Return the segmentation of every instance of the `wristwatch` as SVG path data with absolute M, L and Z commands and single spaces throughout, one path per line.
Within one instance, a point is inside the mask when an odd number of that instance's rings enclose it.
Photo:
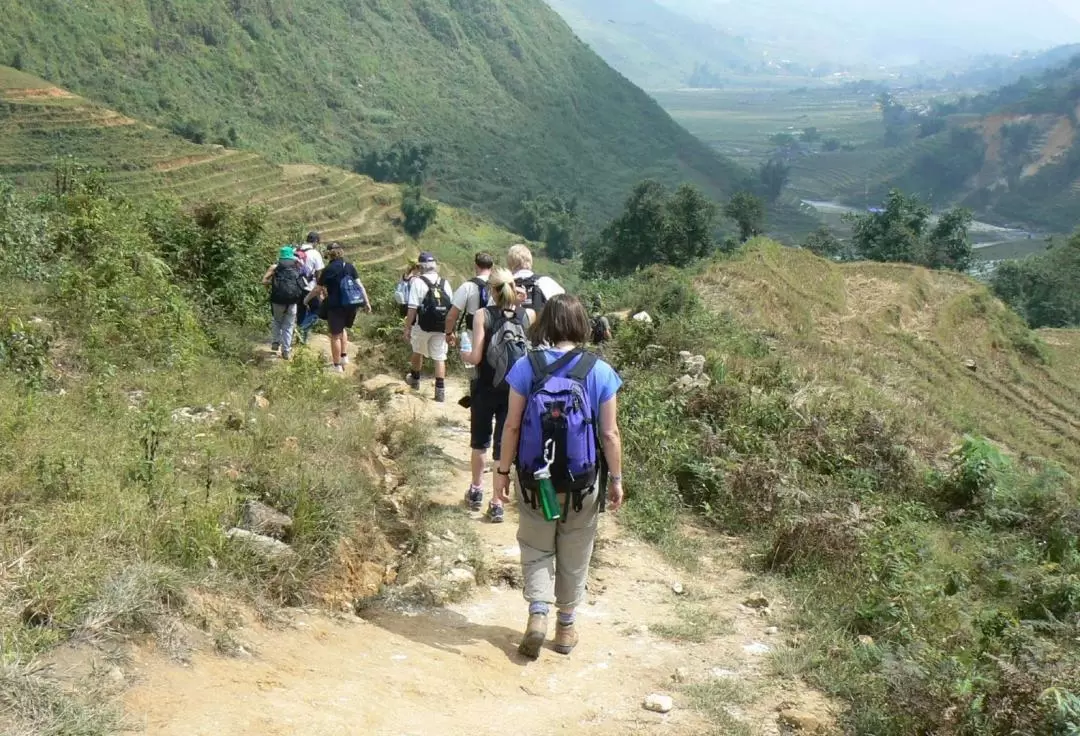
M 496 468 L 496 473 L 501 476 L 507 477 L 511 476 L 512 471 L 509 470 L 505 471 L 505 472 L 498 468 Z

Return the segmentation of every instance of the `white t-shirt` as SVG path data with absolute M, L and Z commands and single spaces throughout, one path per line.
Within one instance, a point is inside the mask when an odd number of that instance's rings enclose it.
M 301 247 L 300 251 L 305 253 L 306 258 L 305 267 L 306 273 L 310 274 L 310 277 L 305 279 L 305 290 L 310 291 L 316 287 L 316 275 L 321 271 L 325 269 L 325 263 L 322 255 L 314 246 L 307 245 Z
M 536 281 L 536 288 L 543 294 L 545 301 L 549 300 L 555 296 L 565 293 L 565 290 L 552 278 L 545 276 L 541 276 Z M 530 270 L 522 270 L 513 274 L 515 281 L 528 278 L 534 276 L 534 272 Z
M 432 284 L 439 284 L 443 281 L 437 272 L 430 272 L 414 278 L 410 282 L 409 296 L 407 306 L 411 309 L 419 309 L 424 299 L 430 290 L 428 281 Z M 448 281 L 445 285 L 448 292 L 452 293 L 452 287 Z
M 463 317 L 466 315 L 472 315 L 490 304 L 490 296 L 489 299 L 489 304 L 480 304 L 480 288 L 473 280 L 469 280 L 460 286 L 454 294 L 452 305 L 460 311 Z M 475 278 L 486 282 L 488 281 L 488 275 L 480 275 Z M 466 328 L 471 330 L 471 323 L 468 323 Z

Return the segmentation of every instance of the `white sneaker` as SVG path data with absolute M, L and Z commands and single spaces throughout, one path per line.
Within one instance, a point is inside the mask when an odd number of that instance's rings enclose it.
M 348 355 L 344 355 L 341 358 L 340 363 L 343 367 L 344 366 L 349 364 L 349 359 Z
M 345 372 L 344 366 L 340 365 L 333 365 L 331 368 L 332 372 L 341 374 Z

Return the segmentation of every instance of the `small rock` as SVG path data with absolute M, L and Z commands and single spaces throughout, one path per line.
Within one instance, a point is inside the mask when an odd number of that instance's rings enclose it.
M 683 584 L 679 581 L 675 581 L 671 586 L 672 591 L 677 595 L 684 595 L 685 591 Z
M 670 678 L 675 682 L 680 684 L 685 683 L 689 680 L 689 673 L 685 668 L 679 667 L 674 670 Z
M 288 537 L 293 524 L 292 518 L 263 503 L 253 500 L 248 500 L 242 506 L 240 528 L 246 531 L 280 540 Z
M 253 397 L 252 404 L 253 408 L 259 410 L 267 410 L 270 406 L 270 402 L 262 393 L 256 393 Z
M 858 638 L 858 643 L 863 646 L 868 647 L 875 645 L 875 641 L 872 636 L 864 635 L 860 635 Z
M 702 355 L 680 354 L 682 358 L 682 370 L 692 377 L 696 378 L 701 376 L 704 372 L 706 365 L 706 358 Z
M 269 559 L 282 559 L 296 556 L 295 551 L 288 545 L 276 539 L 238 528 L 232 528 L 225 534 L 230 541 L 245 544 Z
M 642 706 L 647 710 L 659 713 L 668 713 L 673 709 L 674 705 L 673 700 L 670 696 L 655 693 L 647 696 Z
M 723 668 L 712 668 L 710 671 L 710 676 L 716 679 L 723 679 L 736 677 L 738 673 L 734 671 Z
M 108 672 L 107 677 L 111 683 L 118 685 L 123 685 L 125 682 L 125 675 L 119 667 L 114 667 Z
M 642 311 L 632 316 L 632 320 L 643 323 L 648 324 L 652 324 L 653 320 L 649 313 Z
M 789 709 L 781 712 L 778 717 L 778 722 L 781 726 L 790 730 L 804 733 L 815 734 L 823 733 L 825 729 L 825 723 L 818 717 L 810 713 L 794 709 Z
M 977 362 L 973 359 L 969 359 L 964 362 L 965 367 L 970 371 L 977 372 L 978 368 Z
M 774 636 L 780 634 L 780 629 L 775 626 L 771 626 L 765 629 L 765 634 L 769 636 Z
M 445 576 L 448 581 L 454 585 L 467 586 L 471 586 L 476 584 L 476 576 L 471 570 L 461 567 L 450 569 L 450 571 Z
M 754 655 L 763 655 L 768 653 L 772 650 L 768 645 L 761 642 L 753 642 L 742 647 L 746 653 Z
M 456 541 L 456 535 L 450 530 L 445 530 L 440 537 L 444 540 L 452 543 Z
M 769 601 L 763 593 L 759 592 L 756 592 L 744 600 L 743 604 L 748 607 L 754 609 L 763 609 L 769 607 Z

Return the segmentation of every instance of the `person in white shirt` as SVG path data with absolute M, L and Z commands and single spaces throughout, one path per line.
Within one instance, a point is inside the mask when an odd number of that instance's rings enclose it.
M 317 297 L 309 298 L 310 293 L 315 290 L 318 284 L 318 279 L 325 267 L 325 261 L 318 248 L 321 242 L 321 235 L 317 232 L 313 231 L 308 233 L 305 243 L 298 248 L 298 259 L 303 263 L 303 271 L 305 298 L 298 307 L 297 324 L 301 334 L 301 341 L 306 344 L 311 330 L 317 321 L 320 307 L 320 303 Z
M 411 344 L 413 352 L 411 359 L 410 371 L 406 381 L 411 388 L 418 391 L 424 358 L 432 359 L 435 369 L 435 401 L 445 402 L 445 381 L 448 344 L 445 334 L 453 293 L 450 283 L 439 276 L 437 263 L 434 254 L 423 252 L 418 259 L 420 274 L 411 280 L 404 334 L 405 340 Z
M 547 301 L 557 295 L 564 294 L 565 290 L 552 278 L 538 275 L 533 272 L 533 256 L 529 248 L 522 244 L 516 244 L 510 248 L 507 258 L 507 266 L 513 274 L 517 286 L 524 289 L 526 296 L 523 306 L 540 313 Z
M 476 253 L 474 263 L 476 276 L 463 284 L 455 291 L 450 312 L 447 319 L 445 334 L 451 346 L 456 346 L 456 330 L 460 327 L 469 332 L 471 337 L 473 318 L 476 313 L 489 306 L 488 281 L 494 265 L 494 258 L 486 253 Z

